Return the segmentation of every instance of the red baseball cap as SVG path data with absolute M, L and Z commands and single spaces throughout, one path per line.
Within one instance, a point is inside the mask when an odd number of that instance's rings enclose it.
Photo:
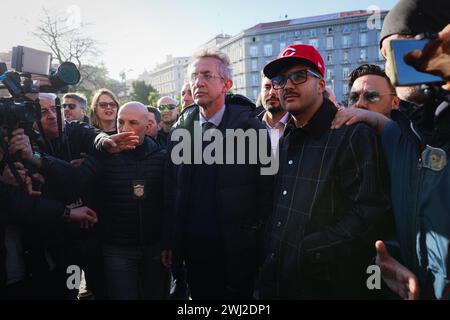
M 314 47 L 310 45 L 300 44 L 293 44 L 295 45 L 290 45 L 281 52 L 276 59 L 266 65 L 263 70 L 264 75 L 270 79 L 278 75 L 278 73 L 287 67 L 291 66 L 294 64 L 300 63 L 308 65 L 317 70 L 323 77 L 325 73 L 325 69 L 324 62 L 319 52 Z

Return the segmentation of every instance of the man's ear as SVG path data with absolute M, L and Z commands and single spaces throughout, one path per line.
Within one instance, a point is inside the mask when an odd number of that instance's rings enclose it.
M 390 108 L 394 110 L 398 109 L 400 102 L 400 98 L 398 96 L 394 96 L 392 102 L 392 108 Z
M 228 92 L 232 87 L 233 85 L 233 81 L 230 79 L 226 80 L 225 80 L 224 84 L 224 88 L 225 92 L 224 93 Z
M 323 95 L 324 90 L 325 92 L 326 85 L 325 81 L 323 78 L 318 80 L 318 86 L 319 94 Z

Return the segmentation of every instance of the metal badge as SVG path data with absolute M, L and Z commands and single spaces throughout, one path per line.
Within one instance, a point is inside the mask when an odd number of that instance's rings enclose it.
M 441 171 L 446 166 L 447 162 L 447 157 L 446 153 L 443 149 L 431 147 L 432 146 L 427 145 L 426 149 L 422 152 L 422 163 L 423 167 L 430 169 L 434 171 Z
M 146 196 L 145 191 L 145 180 L 133 180 L 133 198 L 136 199 L 145 199 Z

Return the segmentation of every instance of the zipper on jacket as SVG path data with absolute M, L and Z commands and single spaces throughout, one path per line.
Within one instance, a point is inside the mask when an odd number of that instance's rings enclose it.
M 138 208 L 139 222 L 139 241 L 141 245 L 144 245 L 144 237 L 143 226 L 142 207 L 142 200 L 139 199 L 137 204 Z M 139 162 L 136 162 L 136 171 L 139 175 Z M 145 184 L 144 189 L 145 187 L 144 192 L 147 193 L 147 189 L 146 191 L 147 186 Z
M 420 230 L 419 222 L 420 210 L 419 211 L 420 205 L 420 194 L 421 188 L 420 188 L 423 178 L 424 171 L 423 166 L 423 160 L 421 156 L 419 158 L 418 168 L 419 172 L 416 187 L 415 199 L 417 199 L 412 217 L 411 229 L 412 229 L 411 239 L 412 247 L 413 247 L 412 256 L 413 267 L 417 269 L 418 273 L 420 268 L 418 255 L 422 255 L 421 254 L 419 245 L 419 253 L 418 251 L 416 241 L 419 233 L 423 231 Z M 415 275 L 418 276 L 420 275 Z

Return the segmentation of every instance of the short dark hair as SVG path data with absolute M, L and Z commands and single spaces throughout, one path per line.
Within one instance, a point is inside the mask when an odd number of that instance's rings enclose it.
M 147 107 L 148 111 L 148 112 L 153 113 L 155 115 L 155 119 L 157 123 L 158 124 L 161 120 L 161 115 L 158 109 L 154 107 L 150 106 Z
M 63 96 L 63 100 L 67 98 L 76 100 L 80 105 L 81 108 L 86 109 L 87 105 L 87 99 L 83 94 L 79 93 L 67 93 Z
M 355 69 L 351 72 L 348 78 L 349 84 L 349 90 L 350 92 L 353 85 L 357 78 L 367 75 L 376 75 L 385 78 L 392 93 L 396 94 L 395 93 L 395 89 L 391 83 L 391 82 L 389 78 L 383 69 L 377 65 L 371 64 L 363 64 Z

